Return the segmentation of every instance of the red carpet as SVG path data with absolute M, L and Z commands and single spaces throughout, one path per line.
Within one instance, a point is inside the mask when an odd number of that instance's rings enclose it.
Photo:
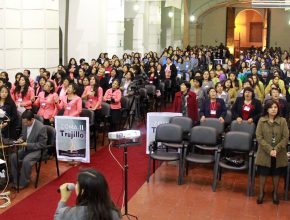
M 91 156 L 91 164 L 83 164 L 78 167 L 73 167 L 59 177 L 40 189 L 0 215 L 0 220 L 20 220 L 18 219 L 33 220 L 37 219 L 40 220 L 48 220 L 52 219 L 58 202 L 60 197 L 56 190 L 63 182 L 76 182 L 76 177 L 79 169 L 87 167 L 95 168 L 104 174 L 109 184 L 111 194 L 113 199 L 118 205 L 120 207 L 122 203 L 122 195 L 119 200 L 119 197 L 122 193 L 123 181 L 121 168 L 117 164 L 110 154 L 107 146 Z M 142 142 L 140 146 L 132 146 L 128 147 L 129 181 L 129 198 L 131 198 L 146 180 L 148 158 L 145 153 L 146 138 L 145 129 L 142 129 Z M 123 148 L 112 148 L 112 152 L 123 166 Z M 70 200 L 70 204 L 74 204 L 75 200 L 74 194 Z

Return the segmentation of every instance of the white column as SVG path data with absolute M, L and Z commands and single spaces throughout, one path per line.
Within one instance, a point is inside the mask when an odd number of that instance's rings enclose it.
M 148 1 L 146 9 L 147 7 L 146 16 L 147 14 L 146 24 L 144 21 L 144 26 L 146 26 L 144 34 L 144 41 L 147 43 L 144 45 L 146 51 L 150 51 L 150 50 L 159 52 L 160 50 L 160 41 L 161 21 L 161 2 L 149 2 Z
M 124 2 L 126 1 L 120 0 L 115 0 L 108 4 L 107 7 L 107 11 L 109 12 L 107 18 L 107 38 L 108 48 L 107 52 L 111 55 L 116 54 L 120 57 L 123 53 L 124 39 Z

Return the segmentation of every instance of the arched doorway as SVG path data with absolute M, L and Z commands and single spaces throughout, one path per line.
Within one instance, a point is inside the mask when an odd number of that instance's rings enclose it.
M 267 23 L 266 25 L 267 20 L 266 17 L 256 10 L 252 9 L 246 9 L 241 11 L 236 15 L 235 19 L 234 38 L 234 42 L 235 54 L 240 52 L 238 51 L 243 50 L 245 50 L 253 46 L 256 47 L 266 47 L 266 43 L 267 29 L 266 31 Z

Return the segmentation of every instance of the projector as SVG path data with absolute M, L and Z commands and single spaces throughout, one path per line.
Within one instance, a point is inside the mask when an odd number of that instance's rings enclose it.
M 108 134 L 108 138 L 111 140 L 121 140 L 125 139 L 132 140 L 139 138 L 141 135 L 141 134 L 140 130 L 125 130 L 125 131 L 109 132 Z

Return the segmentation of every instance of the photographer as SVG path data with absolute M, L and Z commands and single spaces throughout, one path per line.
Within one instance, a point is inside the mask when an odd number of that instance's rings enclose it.
M 57 208 L 54 216 L 54 220 L 93 220 L 97 219 L 108 220 L 117 220 L 121 219 L 119 211 L 114 204 L 110 197 L 108 185 L 106 180 L 104 176 L 100 173 L 95 170 L 91 169 L 87 169 L 81 171 L 78 176 L 76 185 L 75 190 L 77 196 L 76 201 L 76 206 L 72 207 L 68 207 L 66 204 L 72 194 L 68 187 L 69 183 L 61 184 L 60 189 L 61 197 Z

